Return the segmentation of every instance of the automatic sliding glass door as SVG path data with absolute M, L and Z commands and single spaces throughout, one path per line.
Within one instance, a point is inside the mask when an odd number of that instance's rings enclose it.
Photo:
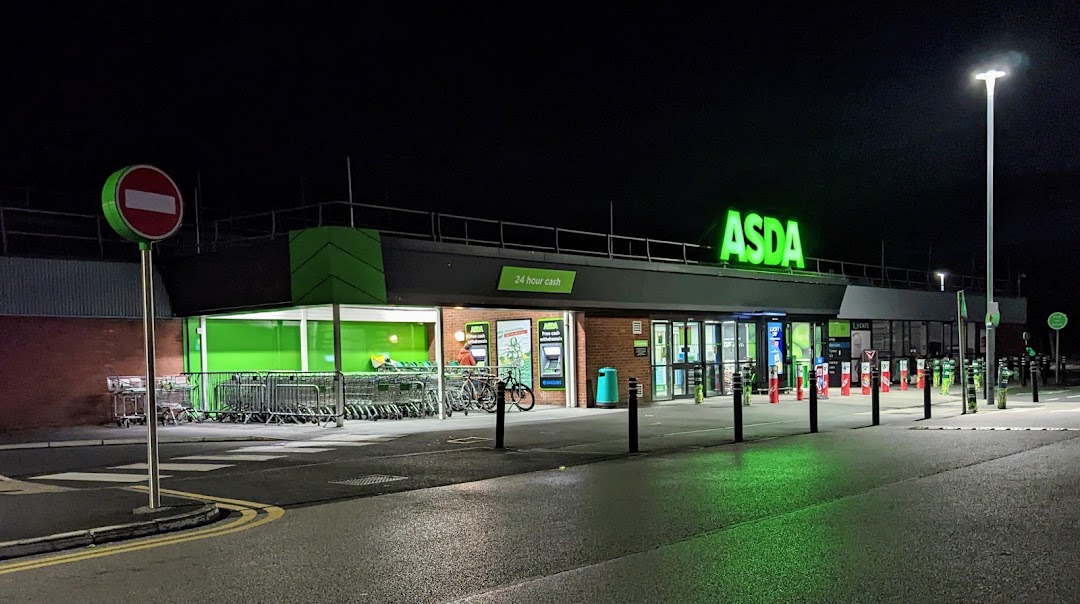
M 672 389 L 671 362 L 670 349 L 671 345 L 670 324 L 665 321 L 652 321 L 651 345 L 653 373 L 653 400 L 669 400 L 673 397 Z

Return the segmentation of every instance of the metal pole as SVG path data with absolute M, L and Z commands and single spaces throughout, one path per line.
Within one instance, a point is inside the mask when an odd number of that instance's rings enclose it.
M 931 401 L 932 381 L 932 375 L 927 375 L 927 371 L 932 371 L 932 369 L 926 368 L 924 372 L 923 402 L 924 412 L 924 419 L 931 419 L 932 413 Z
M 987 91 L 987 214 L 986 218 L 987 228 L 987 259 L 986 286 L 987 314 L 989 315 L 994 299 L 994 272 L 993 261 L 994 257 L 993 238 L 993 176 L 994 154 L 994 82 L 991 78 L 986 81 Z M 996 365 L 995 350 L 996 330 L 989 320 L 987 321 L 986 364 L 987 386 L 987 401 L 995 400 L 994 394 L 996 373 L 995 369 Z
M 1060 386 L 1060 369 L 1061 365 L 1060 342 L 1060 330 L 1055 330 L 1055 384 Z
M 576 312 L 567 310 L 564 314 L 564 323 L 566 331 L 564 356 L 565 360 L 564 370 L 566 387 L 566 408 L 577 407 L 577 387 L 576 330 Z
M 875 369 L 872 365 L 871 368 L 872 419 L 872 425 L 876 426 L 880 424 L 880 387 L 879 385 L 880 379 L 879 369 Z
M 150 243 L 140 243 L 141 261 L 145 367 L 145 410 L 147 429 L 147 442 L 149 505 L 151 509 L 161 508 L 160 493 L 159 458 L 157 427 L 158 422 L 156 400 L 155 347 L 155 318 L 152 247 Z
M 443 330 L 443 311 L 441 306 L 436 308 L 435 335 L 435 346 L 437 382 L 437 394 L 439 419 L 446 419 L 445 390 L 445 374 Z
M 353 228 L 355 227 L 354 214 L 354 203 L 353 188 L 351 166 L 351 158 L 347 156 L 347 176 L 348 192 L 349 214 L 349 226 Z
M 1030 370 L 1032 373 L 1031 377 L 1032 387 L 1032 402 L 1039 403 L 1039 397 L 1038 370 L 1034 364 L 1030 364 Z
M 613 257 L 613 242 L 612 238 L 614 231 L 614 221 L 613 200 L 609 200 L 609 225 L 608 248 L 608 253 L 609 257 Z
M 0 250 L 4 255 L 8 255 L 8 231 L 3 223 L 3 206 L 0 204 Z
M 300 336 L 301 372 L 309 372 L 309 364 L 308 327 L 307 309 L 301 307 L 300 312 Z
M 497 383 L 496 396 L 496 434 L 495 449 L 504 449 L 505 417 L 505 382 L 501 380 Z
M 335 380 L 335 423 L 336 427 L 344 427 L 344 399 L 342 351 L 340 305 L 335 302 L 332 307 L 333 344 Z
M 809 405 L 809 411 L 810 433 L 818 433 L 818 393 L 817 386 L 819 365 L 815 363 L 813 373 L 810 380 Z
M 201 198 L 201 173 L 197 172 L 196 176 L 197 180 L 196 184 L 194 210 L 194 216 L 196 232 L 196 245 L 197 253 L 201 255 L 201 237 L 200 214 L 199 209 Z
M 200 315 L 199 320 L 200 354 L 200 361 L 201 373 L 200 380 L 201 384 L 200 393 L 201 409 L 204 413 L 209 411 L 209 375 L 208 360 L 207 337 L 207 323 L 205 315 Z
M 628 427 L 629 453 L 637 453 L 639 449 L 638 434 L 638 383 L 636 377 L 629 377 L 629 384 L 628 409 Z
M 734 430 L 734 438 L 735 442 L 743 442 L 743 388 L 742 369 L 737 366 L 733 376 L 733 394 Z
M 967 398 L 968 394 L 966 386 L 965 352 L 966 344 L 966 325 L 962 317 L 958 311 L 957 333 L 959 345 L 958 355 L 959 359 L 962 402 L 962 414 L 967 414 L 969 405 Z

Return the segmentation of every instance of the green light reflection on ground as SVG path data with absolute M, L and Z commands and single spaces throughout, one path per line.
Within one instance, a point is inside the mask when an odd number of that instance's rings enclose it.
M 781 445 L 741 450 L 729 456 L 709 455 L 695 459 L 695 479 L 687 484 L 685 495 L 738 514 L 742 518 L 756 518 L 693 542 L 690 547 L 701 550 L 700 563 L 684 569 L 669 579 L 680 581 L 687 601 L 709 601 L 754 602 L 829 601 L 830 590 L 842 576 L 840 566 L 851 541 L 841 522 L 830 522 L 827 508 L 814 508 L 772 520 L 768 517 L 803 508 L 809 503 L 831 499 L 830 492 L 843 483 L 847 464 L 840 458 L 821 451 L 811 442 L 792 442 Z

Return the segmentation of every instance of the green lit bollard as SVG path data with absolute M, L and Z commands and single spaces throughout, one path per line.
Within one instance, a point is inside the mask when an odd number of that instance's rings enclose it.
M 951 384 L 953 373 L 953 363 L 951 359 L 944 359 L 942 362 L 940 383 L 942 395 L 948 395 Z
M 997 400 L 997 407 L 1000 409 L 1006 409 L 1008 382 L 1013 373 L 1005 366 L 999 366 L 998 377 L 998 385 L 996 398 Z
M 980 360 L 977 359 L 972 362 L 972 369 L 975 387 L 976 391 L 982 390 L 982 364 Z

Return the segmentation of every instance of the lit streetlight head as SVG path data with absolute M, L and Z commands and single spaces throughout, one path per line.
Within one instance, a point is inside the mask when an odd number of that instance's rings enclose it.
M 975 79 L 980 80 L 985 82 L 988 94 L 993 96 L 996 79 L 1006 76 L 1006 72 L 999 70 L 989 70 L 975 75 Z

